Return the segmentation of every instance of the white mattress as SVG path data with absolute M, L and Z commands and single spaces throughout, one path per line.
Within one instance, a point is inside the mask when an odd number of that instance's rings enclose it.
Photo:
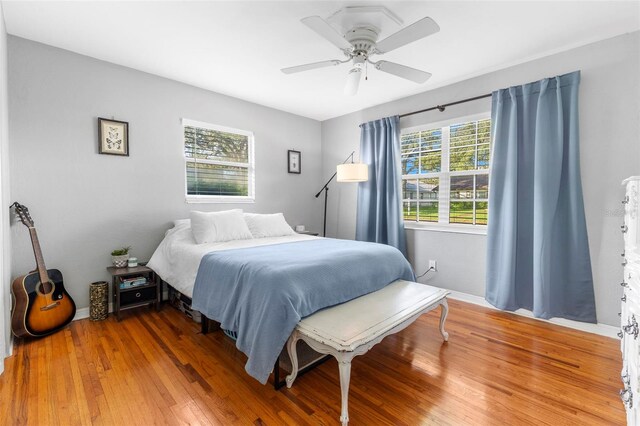
M 259 238 L 243 240 L 236 240 L 222 243 L 196 244 L 189 225 L 179 225 L 166 232 L 165 237 L 153 254 L 147 265 L 166 282 L 181 293 L 191 298 L 195 281 L 201 259 L 207 253 L 217 251 L 285 243 L 320 238 L 314 236 L 299 234 L 281 237 Z

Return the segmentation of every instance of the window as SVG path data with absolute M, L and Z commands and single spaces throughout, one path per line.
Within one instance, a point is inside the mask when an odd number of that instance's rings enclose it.
M 185 168 L 186 172 L 186 197 L 188 202 L 253 202 L 254 198 L 254 133 L 183 119 Z
M 490 157 L 490 119 L 485 116 L 474 118 L 460 119 L 455 122 L 404 129 L 401 134 L 403 213 L 405 221 L 425 223 L 487 225 L 489 179 L 488 176 Z

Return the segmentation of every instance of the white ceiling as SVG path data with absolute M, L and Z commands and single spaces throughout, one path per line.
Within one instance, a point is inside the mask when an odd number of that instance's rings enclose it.
M 589 43 L 640 29 L 640 1 L 586 1 L 576 2 L 507 1 L 337 2 L 324 1 L 252 2 L 161 2 L 153 1 L 131 2 L 32 2 L 2 1 L 8 33 L 278 109 L 319 120 L 327 119 L 459 81 L 491 71 Z M 384 59 L 431 72 L 433 76 L 427 83 L 420 85 L 369 68 L 368 81 L 362 81 L 359 92 L 354 98 L 342 94 L 348 68 L 348 64 L 290 75 L 282 74 L 279 68 L 330 59 L 343 59 L 342 52 L 299 22 L 301 18 L 316 15 L 327 18 L 343 6 L 364 4 L 385 5 L 408 25 L 425 16 L 433 18 L 442 28 L 439 33 L 384 55 Z M 380 38 L 398 30 L 387 26 Z

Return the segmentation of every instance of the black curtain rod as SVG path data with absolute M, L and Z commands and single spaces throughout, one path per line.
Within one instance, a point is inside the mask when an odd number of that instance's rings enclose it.
M 403 114 L 398 116 L 401 118 L 429 111 L 435 110 L 439 110 L 440 112 L 444 112 L 447 107 L 468 102 L 485 98 L 493 96 L 491 94 L 485 94 L 479 96 L 445 104 L 421 110 Z

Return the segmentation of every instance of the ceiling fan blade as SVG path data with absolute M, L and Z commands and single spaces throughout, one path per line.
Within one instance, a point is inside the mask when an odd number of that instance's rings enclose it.
M 386 61 L 379 61 L 374 64 L 375 68 L 381 71 L 406 79 L 410 80 L 417 83 L 424 83 L 431 77 L 430 73 L 395 63 Z
M 349 72 L 344 90 L 344 94 L 353 96 L 357 94 L 361 78 L 361 73 L 362 75 L 361 69 L 357 68 L 352 68 Z
M 376 50 L 379 53 L 386 53 L 413 42 L 438 32 L 440 28 L 436 22 L 428 17 L 422 19 L 400 30 L 377 43 Z
M 328 60 L 324 61 L 295 66 L 281 69 L 282 72 L 286 74 L 290 74 L 309 70 L 326 67 L 333 66 L 337 66 L 343 62 L 339 60 Z
M 352 45 L 340 34 L 323 19 L 318 16 L 312 16 L 301 19 L 301 22 L 321 36 L 339 48 L 343 50 L 347 49 L 352 50 Z

